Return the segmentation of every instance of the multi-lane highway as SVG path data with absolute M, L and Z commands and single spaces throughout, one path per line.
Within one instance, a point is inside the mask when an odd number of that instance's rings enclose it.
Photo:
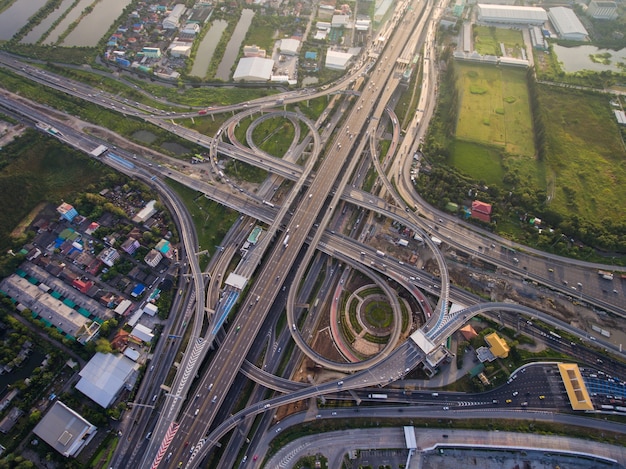
M 404 285 L 410 291 L 417 287 L 437 295 L 440 301 L 423 329 L 433 342 L 441 342 L 470 316 L 492 309 L 537 316 L 536 311 L 509 304 L 474 304 L 475 299 L 461 299 L 468 308 L 452 317 L 448 315 L 448 298 L 460 298 L 461 292 L 450 289 L 444 258 L 429 236 L 442 237 L 447 245 L 571 294 L 574 286 L 580 299 L 624 315 L 624 298 L 609 292 L 593 270 L 599 267 L 585 263 L 567 263 L 553 256 L 545 257 L 531 250 L 511 254 L 512 244 L 464 225 L 423 205 L 401 169 L 414 149 L 408 138 L 398 146 L 399 131 L 397 118 L 386 106 L 396 90 L 405 62 L 424 39 L 427 60 L 433 52 L 432 8 L 434 18 L 442 11 L 426 2 L 406 2 L 399 4 L 386 30 L 386 42 L 375 41 L 367 53 L 380 59 L 376 64 L 363 60 L 353 76 L 347 76 L 326 89 L 285 94 L 285 104 L 338 91 L 354 81 L 356 75 L 370 69 L 358 98 L 338 123 L 332 140 L 321 139 L 315 122 L 306 121 L 313 146 L 304 169 L 293 161 L 269 157 L 254 147 L 246 148 L 234 139 L 233 128 L 240 119 L 276 105 L 273 97 L 231 107 L 242 112 L 225 123 L 214 140 L 174 124 L 170 119 L 184 116 L 158 112 L 151 107 L 119 98 L 23 64 L 10 56 L 0 55 L 0 62 L 22 76 L 126 115 L 139 117 L 210 149 L 212 163 L 219 153 L 261 167 L 295 184 L 280 204 L 268 201 L 269 197 L 247 193 L 229 182 L 218 184 L 197 180 L 165 164 L 156 166 L 140 157 L 133 164 L 133 174 L 149 180 L 170 200 L 188 253 L 195 294 L 189 344 L 171 390 L 159 404 L 161 412 L 142 462 L 141 467 L 174 465 L 197 466 L 222 436 L 249 417 L 291 402 L 328 393 L 387 383 L 401 377 L 424 358 L 424 353 L 411 340 L 394 349 L 394 342 L 365 371 L 336 382 L 301 389 L 253 370 L 245 358 L 292 267 L 298 261 L 295 279 L 303 279 L 316 248 L 361 270 L 372 268 Z M 210 198 L 269 224 L 267 235 L 254 252 L 245 277 L 254 278 L 237 316 L 236 327 L 231 327 L 205 370 L 195 378 L 221 325 L 214 314 L 219 283 L 212 277 L 208 294 L 195 255 L 196 242 L 190 222 L 167 187 L 153 176 L 167 176 L 207 194 Z M 364 245 L 325 230 L 343 200 L 411 226 L 433 251 L 442 273 L 439 282 L 423 274 L 417 283 L 408 280 L 417 274 L 409 267 L 389 258 L 386 266 L 369 260 L 377 255 Z M 250 406 L 218 424 L 215 419 L 239 369 L 278 389 L 291 391 L 288 395 Z M 394 201 L 351 188 L 349 183 L 361 163 L 359 157 L 368 146 L 385 189 Z M 95 142 L 14 97 L 2 96 L 0 103 L 42 122 L 54 121 L 69 143 L 88 152 Z M 384 115 L 391 116 L 394 139 L 389 155 L 397 154 L 388 179 L 375 154 L 374 136 Z M 288 329 L 305 353 L 309 347 L 295 328 L 294 306 L 297 288 L 290 288 L 287 303 Z M 430 104 L 428 87 L 424 88 L 415 124 L 422 133 Z M 127 452 L 113 461 L 115 468 L 138 464 L 125 442 L 119 449 Z M 234 253 L 239 240 L 225 248 L 214 272 L 222 272 Z M 423 218 L 415 216 L 405 202 L 417 199 Z M 351 372 L 363 368 L 362 363 L 336 368 Z M 279 111 L 273 115 L 302 120 L 302 116 Z M 140 416 L 139 426 L 145 429 L 150 418 L 147 412 Z M 291 145 L 291 156 L 300 154 L 305 145 Z M 393 302 L 394 295 L 384 282 L 378 282 Z M 162 443 L 168 429 L 174 433 L 167 446 Z M 219 135 L 228 133 L 231 143 L 222 142 Z M 398 170 L 398 188 L 390 183 Z M 427 75 L 432 81 L 434 70 L 430 62 Z M 145 400 L 154 387 L 139 394 Z M 107 160 L 118 169 L 128 173 L 128 169 Z M 572 269 L 571 264 L 581 266 L 581 273 Z M 310 355 L 316 362 L 324 362 L 319 356 Z M 193 384 L 195 395 L 187 396 Z

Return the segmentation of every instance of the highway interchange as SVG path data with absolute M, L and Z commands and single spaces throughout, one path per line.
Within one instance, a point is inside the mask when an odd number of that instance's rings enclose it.
M 287 325 L 298 324 L 295 305 L 300 291 L 286 283 L 288 275 L 296 279 L 304 278 L 318 250 L 356 269 L 373 268 L 383 277 L 391 277 L 410 291 L 418 288 L 439 297 L 439 303 L 422 330 L 436 343 L 444 340 L 472 315 L 492 309 L 541 318 L 547 323 L 581 336 L 580 331 L 529 308 L 508 304 L 480 304 L 478 299 L 449 285 L 444 258 L 429 236 L 436 235 L 455 248 L 568 294 L 576 284 L 576 297 L 599 308 L 624 316 L 624 295 L 606 295 L 596 273 L 598 265 L 561 259 L 518 246 L 430 210 L 415 193 L 404 167 L 410 162 L 416 140 L 424 133 L 430 102 L 421 103 L 415 140 L 406 139 L 395 149 L 397 157 L 387 175 L 372 151 L 372 158 L 387 193 L 393 197 L 394 204 L 352 186 L 363 149 L 374 148 L 378 123 L 386 116 L 393 124 L 395 145 L 399 136 L 397 119 L 386 108 L 401 77 L 402 57 L 416 49 L 416 37 L 426 37 L 432 48 L 432 21 L 438 9 L 429 4 L 407 2 L 400 5 L 389 27 L 388 41 L 374 43 L 358 69 L 327 89 L 284 94 L 284 103 L 297 102 L 344 89 L 373 62 L 361 92 L 333 132 L 317 133 L 318 123 L 308 121 L 310 149 L 304 168 L 288 158 L 272 158 L 257 150 L 222 141 L 220 134 L 231 135 L 234 123 L 263 109 L 270 115 L 293 116 L 289 113 L 274 110 L 276 97 L 219 109 L 243 112 L 226 121 L 214 139 L 173 124 L 172 118 L 145 105 L 133 104 L 84 85 L 59 78 L 5 55 L 0 56 L 1 64 L 33 80 L 125 114 L 139 117 L 210 149 L 211 165 L 219 153 L 261 167 L 292 183 L 291 190 L 282 200 L 264 203 L 272 197 L 271 185 L 263 195 L 244 192 L 230 182 L 203 181 L 120 148 L 117 153 L 134 163 L 129 167 L 106 161 L 120 171 L 143 179 L 158 189 L 176 217 L 193 287 L 180 299 L 177 295 L 175 307 L 184 311 L 169 332 L 179 336 L 190 326 L 190 341 L 173 384 L 158 402 L 159 416 L 149 411 L 152 405 L 133 407 L 133 417 L 127 420 L 140 428 L 153 428 L 152 437 L 146 444 L 140 431 L 131 441 L 124 437 L 114 460 L 114 467 L 169 467 L 181 461 L 184 467 L 196 467 L 224 435 L 253 416 L 291 402 L 350 389 L 356 390 L 395 381 L 425 358 L 424 352 L 411 341 L 391 346 L 370 362 L 345 365 L 328 361 L 316 354 L 295 328 L 287 327 L 299 349 L 329 369 L 354 373 L 341 380 L 314 386 L 292 385 L 260 370 L 245 360 L 284 286 L 289 287 L 282 299 L 287 311 Z M 237 317 L 238 328 L 230 327 L 226 335 L 214 329 L 220 282 L 211 274 L 208 289 L 195 252 L 198 244 L 190 217 L 162 179 L 166 177 L 179 181 L 244 214 L 223 244 L 226 248 L 211 264 L 214 273 L 225 272 L 229 257 L 243 240 L 248 218 L 268 224 L 267 232 L 247 269 L 254 277 Z M 388 258 L 384 267 L 376 261 L 375 250 L 358 241 L 328 229 L 340 203 L 348 203 L 402 222 L 422 234 L 438 262 L 441 277 L 437 278 Z M 222 413 L 234 403 L 226 396 L 241 368 L 245 373 L 272 388 L 286 392 L 283 396 L 249 406 L 230 417 Z M 62 131 L 64 141 L 89 153 L 99 142 L 7 93 L 0 97 L 0 105 L 35 121 L 47 122 Z M 162 341 L 157 345 L 155 365 L 137 395 L 136 403 L 149 402 L 178 351 L 175 341 Z M 453 317 L 448 317 L 449 300 L 469 307 Z M 176 432 L 168 446 L 163 446 L 164 436 L 175 427 Z M 206 356 L 220 339 L 208 365 L 204 365 Z M 303 147 L 291 146 L 292 157 L 302 152 Z M 608 342 L 601 345 L 617 352 L 616 347 Z M 408 279 L 420 275 L 418 283 Z M 395 186 L 390 182 L 398 172 Z M 219 170 L 214 166 L 212 179 Z M 415 30 L 425 34 L 409 34 Z

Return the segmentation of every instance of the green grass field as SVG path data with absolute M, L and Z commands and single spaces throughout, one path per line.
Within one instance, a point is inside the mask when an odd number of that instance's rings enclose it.
M 208 199 L 198 192 L 170 179 L 166 179 L 167 184 L 174 189 L 182 200 L 192 216 L 198 237 L 198 240 L 201 250 L 206 249 L 212 254 L 220 243 L 226 233 L 238 216 L 238 213 Z
M 546 163 L 554 175 L 554 198 L 551 203 L 551 209 L 560 213 L 576 213 L 579 217 L 598 222 L 608 219 L 626 221 L 626 211 L 623 206 L 626 195 L 626 152 L 621 142 L 619 130 L 608 103 L 608 97 L 544 86 L 539 88 L 541 106 L 545 115 L 546 133 L 548 144 Z
M 475 179 L 483 181 L 488 185 L 501 183 L 504 175 L 504 171 L 501 163 L 500 152 L 489 146 L 471 142 L 465 142 L 457 139 L 453 144 L 450 163 L 466 174 L 470 175 Z
M 534 157 L 535 153 L 533 131 L 526 79 L 526 71 L 518 68 L 457 63 L 457 86 L 460 104 L 456 129 L 456 135 L 458 139 L 497 146 L 501 147 L 507 154 Z
M 279 158 L 283 157 L 294 140 L 295 132 L 294 126 L 290 120 L 282 117 L 274 117 L 264 121 L 254 128 L 252 135 L 253 140 L 258 147 L 269 154 Z
M 476 25 L 474 27 L 474 40 L 475 50 L 482 55 L 491 55 L 502 56 L 502 51 L 500 45 L 504 43 L 506 55 L 518 58 L 522 57 L 521 53 L 524 43 L 521 31 L 507 28 L 499 28 Z

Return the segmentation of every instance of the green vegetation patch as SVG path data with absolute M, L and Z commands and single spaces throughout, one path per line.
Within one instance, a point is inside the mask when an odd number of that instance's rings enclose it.
M 502 51 L 501 44 L 503 44 L 507 56 L 521 58 L 521 50 L 524 44 L 523 37 L 521 31 L 508 28 L 499 28 L 475 25 L 474 28 L 474 38 L 475 50 L 482 55 L 490 55 L 503 56 Z
M 173 180 L 166 179 L 167 184 L 174 189 L 182 200 L 192 216 L 198 237 L 198 240 L 201 250 L 207 249 L 209 253 L 213 253 L 220 244 L 226 233 L 235 221 L 239 213 L 226 208 L 219 204 L 208 199 L 201 193 L 193 190 Z
M 269 154 L 279 158 L 284 156 L 287 151 L 294 140 L 295 134 L 295 129 L 293 124 L 290 120 L 283 117 L 275 117 L 263 121 L 259 125 L 255 127 L 252 133 L 252 138 L 254 142 L 261 149 Z
M 366 321 L 372 326 L 383 329 L 390 327 L 393 321 L 393 312 L 389 303 L 384 301 L 370 301 L 365 307 L 364 316 Z
M 4 251 L 11 246 L 12 242 L 9 234 L 18 223 L 34 208 L 40 203 L 48 201 L 58 203 L 65 199 L 70 199 L 75 192 L 98 181 L 110 171 L 101 164 L 60 143 L 55 139 L 41 135 L 37 132 L 30 130 L 8 145 L 0 153 L 0 198 L 3 208 L 0 212 L 0 251 Z
M 504 176 L 504 170 L 501 163 L 500 152 L 496 149 L 487 145 L 476 143 L 457 140 L 453 143 L 450 162 L 461 171 L 475 179 L 483 181 L 487 184 L 501 184 Z
M 535 153 L 534 137 L 525 70 L 509 67 L 497 67 L 484 65 L 460 63 L 456 62 L 456 84 L 459 96 L 458 118 L 456 128 L 456 137 L 462 140 L 471 141 L 500 147 L 508 154 L 534 157 Z
M 626 212 L 623 208 L 623 202 L 626 198 L 626 152 L 621 141 L 619 129 L 613 117 L 605 96 L 573 90 L 556 89 L 548 86 L 542 86 L 538 91 L 546 128 L 545 134 L 547 143 L 546 162 L 555 175 L 554 197 L 550 206 L 551 210 L 564 214 L 574 213 L 579 217 L 598 223 L 608 219 L 618 224 L 626 222 Z

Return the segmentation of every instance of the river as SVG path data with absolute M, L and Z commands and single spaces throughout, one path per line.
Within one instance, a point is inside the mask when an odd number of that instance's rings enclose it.
M 193 66 L 191 70 L 190 75 L 203 78 L 206 76 L 210 63 L 223 33 L 228 25 L 228 23 L 224 20 L 215 20 L 209 30 L 198 47 L 194 60 Z
M 244 9 L 232 35 L 226 47 L 225 52 L 220 63 L 216 74 L 216 78 L 225 81 L 229 81 L 232 69 L 239 54 L 239 50 L 249 28 L 255 12 L 249 9 Z
M 18 0 L 3 12 L 0 15 L 0 40 L 10 40 L 23 26 L 27 24 L 30 17 L 46 4 L 47 0 Z

